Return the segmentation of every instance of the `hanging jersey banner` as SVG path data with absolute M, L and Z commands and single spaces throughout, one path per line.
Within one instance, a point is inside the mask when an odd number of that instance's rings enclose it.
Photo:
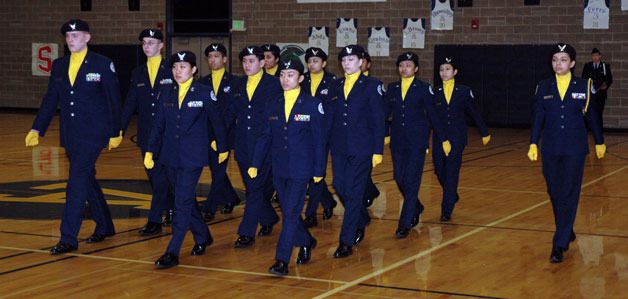
M 368 53 L 372 56 L 382 56 L 387 57 L 389 56 L 390 34 L 388 27 L 369 27 L 368 30 Z
M 621 0 L 621 10 L 624 11 L 628 10 L 628 0 Z
M 453 30 L 453 23 L 454 19 L 453 4 L 450 0 L 432 0 L 432 8 L 430 22 L 431 30 Z
M 317 47 L 322 49 L 325 53 L 329 53 L 329 27 L 315 27 L 313 26 L 308 29 L 308 43 L 309 47 Z
M 346 19 L 344 18 L 338 18 L 336 24 L 337 31 L 336 32 L 336 47 L 344 47 L 348 45 L 357 44 L 357 19 L 353 18 Z
M 405 18 L 403 21 L 403 48 L 418 48 L 423 49 L 425 42 L 425 18 Z
M 609 29 L 609 0 L 584 0 L 583 29 Z

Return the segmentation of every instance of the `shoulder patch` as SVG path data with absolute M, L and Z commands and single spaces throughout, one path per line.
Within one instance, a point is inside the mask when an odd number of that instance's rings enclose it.
M 434 95 L 434 92 L 431 85 L 428 86 L 429 92 L 431 95 Z
M 116 72 L 115 67 L 113 61 L 112 63 L 111 61 L 109 66 L 111 71 L 114 73 Z
M 324 115 L 325 114 L 324 111 L 323 104 L 321 103 L 318 104 L 318 109 L 319 113 Z
M 383 95 L 384 91 L 382 84 L 380 84 L 379 86 L 378 84 L 377 90 L 380 96 Z

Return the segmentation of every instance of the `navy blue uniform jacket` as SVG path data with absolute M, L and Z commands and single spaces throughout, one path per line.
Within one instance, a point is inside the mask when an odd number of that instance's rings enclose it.
M 489 135 L 488 130 L 483 120 L 474 103 L 474 96 L 470 88 L 456 83 L 452 95 L 450 103 L 446 101 L 443 88 L 439 87 L 435 94 L 435 105 L 438 116 L 446 130 L 447 138 L 452 144 L 452 146 L 457 145 L 466 146 L 468 139 L 467 127 L 465 119 L 465 112 L 471 116 L 478 128 L 480 134 L 483 138 Z M 437 133 L 436 132 L 437 140 L 446 140 Z
M 223 76 L 219 85 L 218 90 L 214 90 L 213 84 L 213 80 L 211 74 L 205 76 L 198 81 L 198 82 L 207 86 L 210 88 L 211 92 L 212 99 L 216 99 L 217 104 L 217 108 L 219 113 L 223 119 L 223 123 L 225 120 L 226 114 L 229 107 L 230 96 L 232 91 L 232 86 L 233 82 L 239 78 L 227 72 L 225 72 Z M 225 123 L 225 131 L 227 134 L 227 144 L 230 149 L 233 145 L 234 139 L 232 132 L 232 128 L 229 124 Z M 213 130 L 211 133 L 211 137 L 215 137 Z

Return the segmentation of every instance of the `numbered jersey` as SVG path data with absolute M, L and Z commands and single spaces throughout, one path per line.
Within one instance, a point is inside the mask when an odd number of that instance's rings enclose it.
M 585 0 L 584 3 L 583 28 L 586 29 L 609 29 L 609 0 Z
M 336 24 L 337 29 L 336 34 L 336 47 L 343 47 L 354 44 L 357 44 L 357 19 L 351 18 L 350 19 L 338 18 Z
M 453 30 L 453 5 L 450 0 L 432 0 L 432 9 L 430 21 L 431 21 L 431 30 Z
M 325 53 L 329 53 L 329 27 L 310 27 L 308 31 L 308 47 L 314 47 L 321 48 Z
M 403 48 L 418 48 L 423 49 L 425 44 L 425 19 L 421 18 L 405 18 L 403 26 Z
M 370 27 L 368 31 L 368 51 L 371 56 L 389 56 L 390 34 L 388 28 L 384 27 Z

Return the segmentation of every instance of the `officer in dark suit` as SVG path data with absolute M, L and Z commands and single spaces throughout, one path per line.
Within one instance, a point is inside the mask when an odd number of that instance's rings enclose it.
M 216 151 L 215 144 L 212 143 L 212 150 L 209 154 L 210 167 L 212 178 L 211 187 L 204 206 L 204 216 L 206 221 L 211 221 L 214 217 L 218 204 L 223 204 L 222 213 L 227 214 L 231 213 L 236 205 L 240 203 L 239 199 L 226 172 L 227 168 L 228 160 L 223 163 L 218 163 L 218 154 Z M 199 82 L 210 87 L 212 96 L 217 99 L 218 110 L 223 118 L 229 105 L 229 96 L 231 92 L 234 76 L 224 70 L 227 62 L 227 50 L 223 44 L 218 43 L 214 43 L 207 46 L 204 52 L 211 72 L 210 74 L 200 79 Z M 226 127 L 227 142 L 230 149 L 233 145 L 234 134 L 230 127 Z
M 299 85 L 303 80 L 304 67 L 299 59 L 281 61 L 280 66 L 280 80 L 284 92 L 280 98 L 270 100 L 267 105 L 266 110 L 268 124 L 265 131 L 257 142 L 252 166 L 248 171 L 249 176 L 254 180 L 257 175 L 258 167 L 264 164 L 267 156 L 271 156 L 273 184 L 279 195 L 283 218 L 281 233 L 277 244 L 276 255 L 276 262 L 269 268 L 269 272 L 281 276 L 288 274 L 288 266 L 294 245 L 300 247 L 297 263 L 302 265 L 310 261 L 311 251 L 317 243 L 308 231 L 301 217 L 307 188 L 311 180 L 316 184 L 321 182 L 326 172 L 326 140 L 324 140 L 324 110 L 322 102 L 301 90 Z
M 50 254 L 60 254 L 75 251 L 78 247 L 78 236 L 86 203 L 89 202 L 93 219 L 96 223 L 96 228 L 93 234 L 87 239 L 87 243 L 99 242 L 115 234 L 112 218 L 100 186 L 96 180 L 95 164 L 103 148 L 107 147 L 111 149 L 119 146 L 122 139 L 120 132 L 120 117 L 121 101 L 117 76 L 113 62 L 108 58 L 88 50 L 87 45 L 91 38 L 88 23 L 79 19 L 72 19 L 62 25 L 61 30 L 71 54 L 54 60 L 48 86 L 32 128 L 25 138 L 26 147 L 38 145 L 38 135 L 43 137 L 58 107 L 60 110 L 60 144 L 65 149 L 69 162 L 69 176 L 66 192 L 66 201 L 60 227 L 62 239 L 50 250 Z
M 270 156 L 268 156 L 258 168 L 258 176 L 253 180 L 246 174 L 252 164 L 255 145 L 257 141 L 266 129 L 268 124 L 265 116 L 266 106 L 269 101 L 281 97 L 282 89 L 278 79 L 264 72 L 264 51 L 259 46 L 247 46 L 238 54 L 246 76 L 234 85 L 230 100 L 226 123 L 231 124 L 235 122 L 235 158 L 238 164 L 246 189 L 246 203 L 243 218 L 238 229 L 239 236 L 234 245 L 237 249 L 253 245 L 258 222 L 262 227 L 257 235 L 264 236 L 271 234 L 273 226 L 280 220 L 270 202 L 270 198 L 274 191 L 272 187 L 272 179 L 270 175 Z
M 154 158 L 165 167 L 168 179 L 175 194 L 175 211 L 172 232 L 172 238 L 165 253 L 155 262 L 156 268 L 168 268 L 178 265 L 180 249 L 188 228 L 193 233 L 195 244 L 191 252 L 192 255 L 202 255 L 213 240 L 196 201 L 195 189 L 204 167 L 209 164 L 208 155 L 210 148 L 211 133 L 213 131 L 219 153 L 218 163 L 222 163 L 228 156 L 229 152 L 227 148 L 223 122 L 218 111 L 216 99 L 211 97 L 210 88 L 193 80 L 193 76 L 197 69 L 195 54 L 189 51 L 180 51 L 170 57 L 173 78 L 178 83 L 162 88 L 158 97 L 159 109 L 151 131 L 144 163 L 147 170 L 154 167 Z
M 374 183 L 372 177 L 372 173 L 369 173 L 367 180 L 366 191 L 365 190 L 364 202 L 366 207 L 370 207 L 373 203 L 376 198 L 380 196 L 380 192 L 377 187 Z M 383 87 L 383 82 L 372 76 L 370 76 L 370 69 L 372 64 L 372 60 L 368 52 L 364 52 L 363 58 L 365 62 L 359 67 L 363 75 L 370 77 L 378 82 Z M 386 122 L 386 132 L 389 132 L 390 128 Z
M 392 115 L 391 134 L 391 141 L 390 145 L 392 157 L 394 178 L 403 196 L 403 204 L 397 230 L 395 234 L 397 238 L 404 238 L 408 236 L 410 229 L 418 224 L 420 215 L 425 209 L 418 197 L 425 157 L 425 152 L 429 145 L 430 129 L 433 128 L 443 148 L 444 154 L 448 155 L 451 147 L 443 126 L 436 113 L 433 97 L 434 93 L 431 86 L 415 77 L 418 67 L 419 60 L 418 55 L 412 52 L 407 52 L 400 55 L 397 59 L 397 65 L 401 80 L 389 84 L 386 95 L 390 111 Z
M 450 221 L 453 210 L 459 198 L 457 191 L 463 151 L 467 143 L 467 127 L 464 114 L 470 115 L 478 127 L 484 146 L 490 141 L 490 135 L 484 122 L 474 103 L 474 96 L 470 88 L 460 84 L 456 84 L 454 78 L 457 73 L 454 59 L 446 56 L 440 63 L 439 72 L 443 85 L 435 91 L 435 103 L 437 114 L 441 122 L 445 127 L 445 133 L 451 144 L 451 154 L 446 156 L 440 144 L 444 137 L 439 136 L 437 130 L 433 142 L 433 156 L 434 169 L 440 184 L 443 189 L 443 197 L 441 207 L 441 221 Z
M 305 58 L 309 72 L 304 75 L 304 79 L 301 84 L 301 88 L 304 93 L 315 97 L 321 101 L 325 109 L 327 109 L 332 95 L 331 89 L 336 80 L 336 76 L 326 71 L 327 60 L 328 56 L 321 48 L 312 47 L 305 50 Z M 333 209 L 337 204 L 328 188 L 326 181 L 324 179 L 319 183 L 309 185 L 309 197 L 305 213 L 305 223 L 308 228 L 313 227 L 317 225 L 317 209 L 320 202 L 323 207 L 323 220 L 333 217 Z M 329 132 L 331 129 L 331 117 L 325 117 L 324 138 L 326 145 L 325 158 L 327 158 L 329 147 L 328 149 Z
M 343 48 L 338 56 L 346 76 L 339 80 L 334 89 L 335 93 L 330 105 L 333 115 L 330 144 L 332 157 L 333 179 L 333 185 L 345 208 L 343 221 L 339 239 L 340 243 L 334 254 L 336 258 L 346 257 L 352 254 L 352 246 L 363 240 L 366 225 L 371 221 L 363 201 L 368 176 L 372 168 L 380 164 L 383 158 L 383 146 L 385 130 L 384 124 L 385 112 L 383 97 L 383 86 L 377 81 L 363 75 L 360 71 L 360 65 L 364 62 L 363 57 L 364 49 L 358 45 L 350 45 Z
M 595 140 L 595 149 L 597 158 L 604 158 L 606 148 L 599 120 L 596 116 L 596 106 L 589 102 L 596 91 L 591 80 L 573 77 L 571 69 L 575 66 L 576 51 L 571 45 L 559 43 L 554 48 L 552 59 L 552 67 L 556 76 L 542 81 L 537 85 L 533 123 L 528 156 L 531 161 L 536 161 L 538 157 L 538 143 L 542 136 L 542 158 L 543 174 L 545 178 L 552 206 L 556 228 L 554 235 L 550 261 L 555 264 L 563 261 L 563 254 L 569 247 L 569 243 L 575 240 L 576 236 L 572 229 L 576 216 L 583 175 L 585 159 L 589 151 L 587 130 L 585 122 L 589 124 Z
M 122 130 L 126 132 L 133 113 L 138 111 L 137 132 L 137 145 L 140 149 L 143 158 L 147 150 L 148 140 L 155 116 L 159 108 L 157 96 L 161 87 L 173 85 L 172 73 L 168 63 L 162 59 L 161 50 L 164 46 L 162 32 L 157 29 L 150 28 L 142 31 L 139 36 L 144 53 L 147 57 L 147 63 L 137 67 L 132 71 L 130 87 L 122 111 Z M 174 195 L 169 188 L 165 168 L 159 164 L 151 170 L 146 170 L 152 190 L 152 198 L 147 224 L 139 230 L 139 234 L 143 236 L 155 235 L 162 231 L 162 215 L 166 210 L 170 219 L 174 201 Z
M 264 67 L 264 71 L 268 74 L 272 76 L 279 77 L 278 67 L 278 63 L 280 58 L 280 49 L 277 45 L 273 44 L 266 44 L 260 47 L 264 50 L 264 61 L 265 59 Z
M 603 128 L 603 112 L 606 102 L 608 89 L 613 82 L 613 78 L 610 65 L 600 59 L 602 58 L 600 50 L 594 47 L 591 53 L 592 61 L 585 64 L 583 68 L 582 75 L 582 79 L 592 79 L 594 88 L 596 92 L 593 99 L 597 107 L 594 109 L 598 112 L 600 126 Z

